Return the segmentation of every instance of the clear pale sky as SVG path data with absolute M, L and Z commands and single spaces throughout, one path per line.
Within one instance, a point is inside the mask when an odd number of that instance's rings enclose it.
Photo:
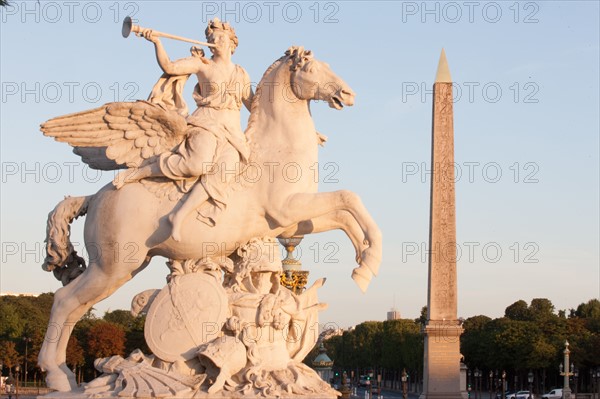
M 112 101 L 145 99 L 160 73 L 151 44 L 141 38 L 121 38 L 121 20 L 131 14 L 143 26 L 204 41 L 206 21 L 216 16 L 233 24 L 241 41 L 233 60 L 246 68 L 255 83 L 267 67 L 291 45 L 303 45 L 324 61 L 357 92 L 356 105 L 338 112 L 319 102 L 311 106 L 317 130 L 330 137 L 326 147 L 320 150 L 321 192 L 347 188 L 359 194 L 384 233 L 384 256 L 379 275 L 363 295 L 350 278 L 355 252 L 341 231 L 306 237 L 301 245 L 303 266 L 311 271 L 310 280 L 328 277 L 319 299 L 329 304 L 320 321 L 345 327 L 367 320 L 382 320 L 394 304 L 404 317 L 416 318 L 426 301 L 431 127 L 431 89 L 441 49 L 445 48 L 455 88 L 455 122 L 457 221 L 459 301 L 459 316 L 483 314 L 498 318 L 517 299 L 548 298 L 561 310 L 600 296 L 599 235 L 599 3 L 595 1 L 476 2 L 194 2 L 190 1 L 86 2 L 12 2 L 14 7 L 0 10 L 1 150 L 2 177 L 1 210 L 2 265 L 0 287 L 3 292 L 31 293 L 53 291 L 61 287 L 51 274 L 42 271 L 46 216 L 65 195 L 91 195 L 112 179 L 112 171 L 99 174 L 84 167 L 68 146 L 41 135 L 39 124 L 55 116 L 90 109 Z M 157 259 L 143 272 L 96 308 L 101 315 L 107 309 L 127 308 L 135 293 L 164 286 L 167 270 L 163 259 Z M 171 59 L 188 56 L 189 44 L 163 40 Z M 72 240 L 81 244 L 83 221 L 74 223 Z M 186 99 L 192 105 L 190 81 Z

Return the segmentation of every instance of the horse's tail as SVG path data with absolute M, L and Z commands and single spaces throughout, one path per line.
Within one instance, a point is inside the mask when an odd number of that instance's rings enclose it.
M 53 271 L 56 278 L 66 285 L 85 270 L 85 260 L 78 256 L 70 240 L 70 224 L 77 218 L 86 214 L 90 200 L 93 196 L 87 196 L 83 197 L 67 197 L 58 204 L 49 214 L 47 222 L 46 239 L 46 250 L 47 254 L 42 267 L 46 271 Z

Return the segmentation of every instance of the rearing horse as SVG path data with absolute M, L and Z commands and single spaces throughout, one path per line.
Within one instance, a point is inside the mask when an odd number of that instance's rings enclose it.
M 257 88 L 246 133 L 252 149 L 252 177 L 245 173 L 215 227 L 211 227 L 191 217 L 183 224 L 181 243 L 170 238 L 170 224 L 166 217 L 178 203 L 167 196 L 158 196 L 141 182 L 129 184 L 118 190 L 110 183 L 93 195 L 85 197 L 71 197 L 60 202 L 48 218 L 48 247 L 62 248 L 55 257 L 53 265 L 60 267 L 73 260 L 72 246 L 68 238 L 69 225 L 75 217 L 87 214 L 84 231 L 85 244 L 90 256 L 90 264 L 82 274 L 56 292 L 47 335 L 39 355 L 39 366 L 46 371 L 48 387 L 66 392 L 76 386 L 74 376 L 65 364 L 67 344 L 72 326 L 95 304 L 107 297 L 147 266 L 153 256 L 161 256 L 172 259 L 198 259 L 210 256 L 227 256 L 254 237 L 288 237 L 341 229 L 352 241 L 359 266 L 353 270 L 352 277 L 363 292 L 378 269 L 382 254 L 381 232 L 357 195 L 349 191 L 318 193 L 314 170 L 318 157 L 316 130 L 310 114 L 309 100 L 326 101 L 332 108 L 339 109 L 354 103 L 354 93 L 326 64 L 313 58 L 310 52 L 296 49 L 277 60 L 265 73 Z

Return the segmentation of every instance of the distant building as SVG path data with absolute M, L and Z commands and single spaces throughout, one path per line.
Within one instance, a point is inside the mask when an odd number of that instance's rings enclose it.
M 37 293 L 22 293 L 4 292 L 0 292 L 0 296 L 18 296 L 33 297 L 37 297 L 41 294 Z
M 318 340 L 322 342 L 327 340 L 335 336 L 339 336 L 343 335 L 344 330 L 342 329 L 329 328 L 329 329 L 322 331 L 319 336 Z
M 394 308 L 391 309 L 391 310 L 387 312 L 387 320 L 397 320 L 401 319 L 401 315 L 399 311 Z

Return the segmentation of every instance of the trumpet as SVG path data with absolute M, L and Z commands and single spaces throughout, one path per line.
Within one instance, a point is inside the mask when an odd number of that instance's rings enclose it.
M 141 36 L 141 32 L 146 29 L 138 25 L 133 24 L 132 18 L 128 16 L 123 20 L 122 31 L 122 35 L 125 39 L 130 36 L 131 32 L 135 33 L 137 37 Z M 216 45 L 211 43 L 203 42 L 183 37 L 162 32 L 154 30 L 152 30 L 153 34 L 156 36 L 197 44 L 206 46 L 211 47 L 216 47 Z

